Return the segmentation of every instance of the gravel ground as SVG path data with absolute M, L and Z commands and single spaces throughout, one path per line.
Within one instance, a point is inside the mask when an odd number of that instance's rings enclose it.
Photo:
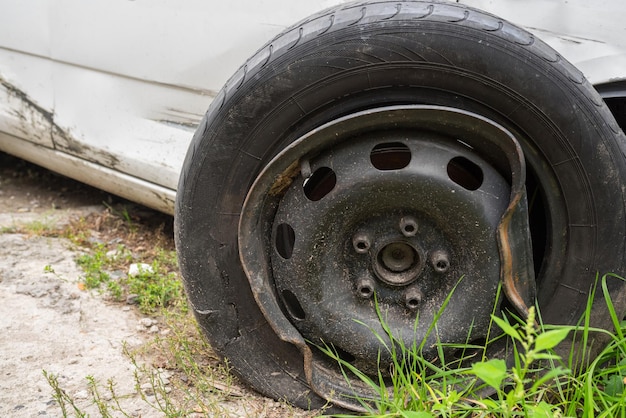
M 122 352 L 123 343 L 131 347 L 141 346 L 150 336 L 143 317 L 130 307 L 108 303 L 96 294 L 81 290 L 79 283 L 82 272 L 75 263 L 76 253 L 65 239 L 10 232 L 18 225 L 44 225 L 49 228 L 65 225 L 72 217 L 79 217 L 107 210 L 102 202 L 112 198 L 104 193 L 37 168 L 0 153 L 0 273 L 0 362 L 0 416 L 12 417 L 61 416 L 61 410 L 53 398 L 51 388 L 42 371 L 57 376 L 59 385 L 91 416 L 99 416 L 98 411 L 90 402 L 85 377 L 92 376 L 99 381 L 116 380 L 119 395 L 135 395 L 132 363 Z M 160 416 L 137 396 L 121 397 L 125 410 L 142 417 Z
M 61 413 L 52 397 L 52 391 L 43 374 L 43 370 L 58 376 L 58 383 L 93 416 L 97 416 L 97 409 L 86 407 L 90 403 L 86 385 L 86 376 L 92 376 L 100 381 L 115 379 L 119 395 L 134 394 L 133 367 L 121 351 L 124 342 L 131 347 L 140 345 L 146 340 L 146 332 L 140 332 L 140 318 L 132 310 L 116 309 L 89 293 L 78 290 L 77 283 L 81 273 L 73 262 L 74 253 L 68 250 L 65 240 L 40 237 L 30 237 L 17 234 L 1 234 L 0 239 L 0 299 L 4 301 L 0 306 L 0 354 L 0 368 L 4 377 L 0 380 L 0 415 L 9 417 L 47 415 L 57 416 Z M 141 416 L 157 416 L 139 398 L 124 398 L 126 410 Z M 54 269 L 54 273 L 45 273 L 44 268 L 48 265 Z
M 0 413 L 2 417 L 62 416 L 62 411 L 53 396 L 53 390 L 43 372 L 56 376 L 59 385 L 81 410 L 93 417 L 101 416 L 88 390 L 88 375 L 101 383 L 112 379 L 123 410 L 135 417 L 160 417 L 164 415 L 145 403 L 135 388 L 134 367 L 131 361 L 123 352 L 124 345 L 131 349 L 142 346 L 158 335 L 169 331 L 155 319 L 143 315 L 133 306 L 109 301 L 97 292 L 85 290 L 81 284 L 82 272 L 75 262 L 79 250 L 66 239 L 33 232 L 36 227 L 61 228 L 73 219 L 102 214 L 119 199 L 107 194 L 0 153 L 0 301 Z M 311 416 L 248 391 L 238 386 L 240 401 L 227 399 L 225 409 L 233 412 L 224 415 L 233 417 L 260 416 L 271 418 L 286 416 Z M 139 208 L 150 216 L 171 221 L 170 217 Z

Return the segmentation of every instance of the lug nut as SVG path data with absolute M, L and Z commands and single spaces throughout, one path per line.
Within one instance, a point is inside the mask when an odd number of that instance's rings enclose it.
M 450 262 L 448 253 L 443 250 L 437 250 L 432 253 L 430 258 L 433 269 L 438 273 L 443 273 L 447 272 L 450 266 Z
M 356 252 L 362 254 L 366 253 L 369 251 L 371 244 L 369 237 L 364 233 L 357 233 L 352 240 L 353 246 Z
M 374 281 L 370 277 L 360 278 L 357 282 L 357 290 L 358 296 L 364 299 L 369 299 L 374 295 L 375 285 Z
M 405 305 L 408 309 L 413 311 L 417 310 L 422 300 L 423 294 L 419 289 L 415 288 L 409 288 L 405 293 Z
M 416 235 L 418 228 L 417 220 L 410 216 L 406 216 L 400 219 L 400 229 L 402 233 L 405 237 L 412 237 Z

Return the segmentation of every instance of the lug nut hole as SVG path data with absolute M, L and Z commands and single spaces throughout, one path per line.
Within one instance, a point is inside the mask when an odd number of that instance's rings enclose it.
M 374 281 L 370 277 L 365 277 L 357 280 L 357 292 L 358 296 L 364 299 L 369 299 L 374 295 L 375 285 Z
M 450 263 L 449 256 L 446 251 L 440 250 L 432 253 L 431 258 L 431 263 L 434 270 L 438 273 L 444 273 L 448 271 L 450 267 Z
M 359 295 L 363 298 L 370 298 L 373 294 L 373 290 L 371 287 L 367 286 L 363 286 L 359 288 Z
M 412 237 L 416 235 L 418 228 L 417 221 L 412 217 L 403 217 L 400 221 L 400 229 L 403 235 L 407 237 Z
M 410 288 L 406 291 L 405 296 L 405 305 L 408 309 L 413 311 L 418 309 L 420 304 L 422 300 L 422 293 L 419 289 L 414 287 L 415 288 Z
M 407 302 L 406 303 L 408 308 L 414 310 L 412 309 L 417 309 L 417 308 L 419 305 L 419 300 L 414 298 L 407 300 Z
M 369 237 L 367 235 L 363 234 L 358 234 L 353 237 L 352 243 L 354 248 L 357 253 L 359 253 L 363 254 L 368 252 L 371 246 Z

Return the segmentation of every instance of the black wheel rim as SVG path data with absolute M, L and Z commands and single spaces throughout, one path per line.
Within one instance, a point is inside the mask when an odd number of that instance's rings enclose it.
M 239 228 L 240 257 L 259 307 L 280 338 L 296 345 L 303 354 L 307 379 L 315 391 L 329 399 L 331 392 L 350 393 L 354 390 L 342 388 L 338 377 L 329 371 L 324 357 L 315 353 L 310 344 L 330 344 L 357 368 L 373 374 L 390 359 L 381 346 L 380 312 L 384 311 L 388 327 L 410 347 L 416 341 L 432 348 L 436 339 L 447 343 L 486 338 L 504 265 L 497 239 L 505 215 L 511 208 L 513 191 L 520 183 L 520 167 L 510 162 L 519 147 L 510 133 L 498 125 L 475 114 L 443 107 L 414 105 L 374 109 L 349 116 L 307 134 L 277 155 L 257 178 L 245 201 Z M 527 231 L 517 238 L 529 248 Z M 521 256 L 525 264 L 533 264 L 528 251 Z M 429 333 L 437 315 L 438 335 Z M 424 355 L 435 356 L 435 351 L 426 350 Z M 447 304 L 446 311 L 439 316 L 440 308 Z

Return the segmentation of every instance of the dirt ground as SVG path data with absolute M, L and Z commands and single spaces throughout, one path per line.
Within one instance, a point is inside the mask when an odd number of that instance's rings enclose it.
M 131 348 L 140 346 L 157 334 L 169 332 L 162 325 L 143 315 L 133 306 L 108 301 L 96 292 L 87 291 L 80 286 L 82 271 L 76 264 L 77 251 L 66 239 L 19 231 L 16 225 L 59 227 L 78 217 L 101 213 L 117 202 L 115 197 L 0 153 L 0 301 L 0 417 L 62 416 L 62 412 L 54 398 L 51 386 L 43 372 L 56 376 L 59 386 L 83 409 L 93 417 L 101 415 L 90 397 L 86 380 L 89 375 L 101 383 L 113 378 L 123 408 L 133 416 L 148 417 L 164 416 L 141 400 L 133 378 L 135 368 L 123 351 L 124 344 Z M 270 414 L 266 405 L 274 405 L 271 400 L 259 397 L 264 416 L 283 416 L 292 414 L 280 409 Z M 171 217 L 144 209 L 138 209 L 157 220 L 154 224 L 171 226 Z M 231 416 L 246 416 L 250 413 L 236 413 Z
M 119 391 L 126 394 L 134 392 L 133 367 L 120 350 L 124 341 L 131 346 L 142 344 L 148 335 L 139 329 L 141 317 L 132 309 L 108 304 L 97 296 L 79 289 L 78 285 L 82 272 L 75 262 L 76 255 L 64 239 L 10 232 L 15 226 L 39 222 L 48 226 L 65 224 L 74 216 L 78 217 L 107 209 L 101 202 L 111 198 L 106 194 L 45 171 L 0 153 L 0 228 L 3 232 L 0 236 L 0 359 L 0 416 L 29 417 L 42 415 L 61 416 L 61 411 L 52 396 L 52 390 L 43 373 L 45 371 L 58 377 L 58 382 L 78 401 L 87 400 L 86 375 L 105 380 L 113 378 L 119 383 Z M 137 399 L 125 398 L 128 410 L 142 416 L 157 416 Z

